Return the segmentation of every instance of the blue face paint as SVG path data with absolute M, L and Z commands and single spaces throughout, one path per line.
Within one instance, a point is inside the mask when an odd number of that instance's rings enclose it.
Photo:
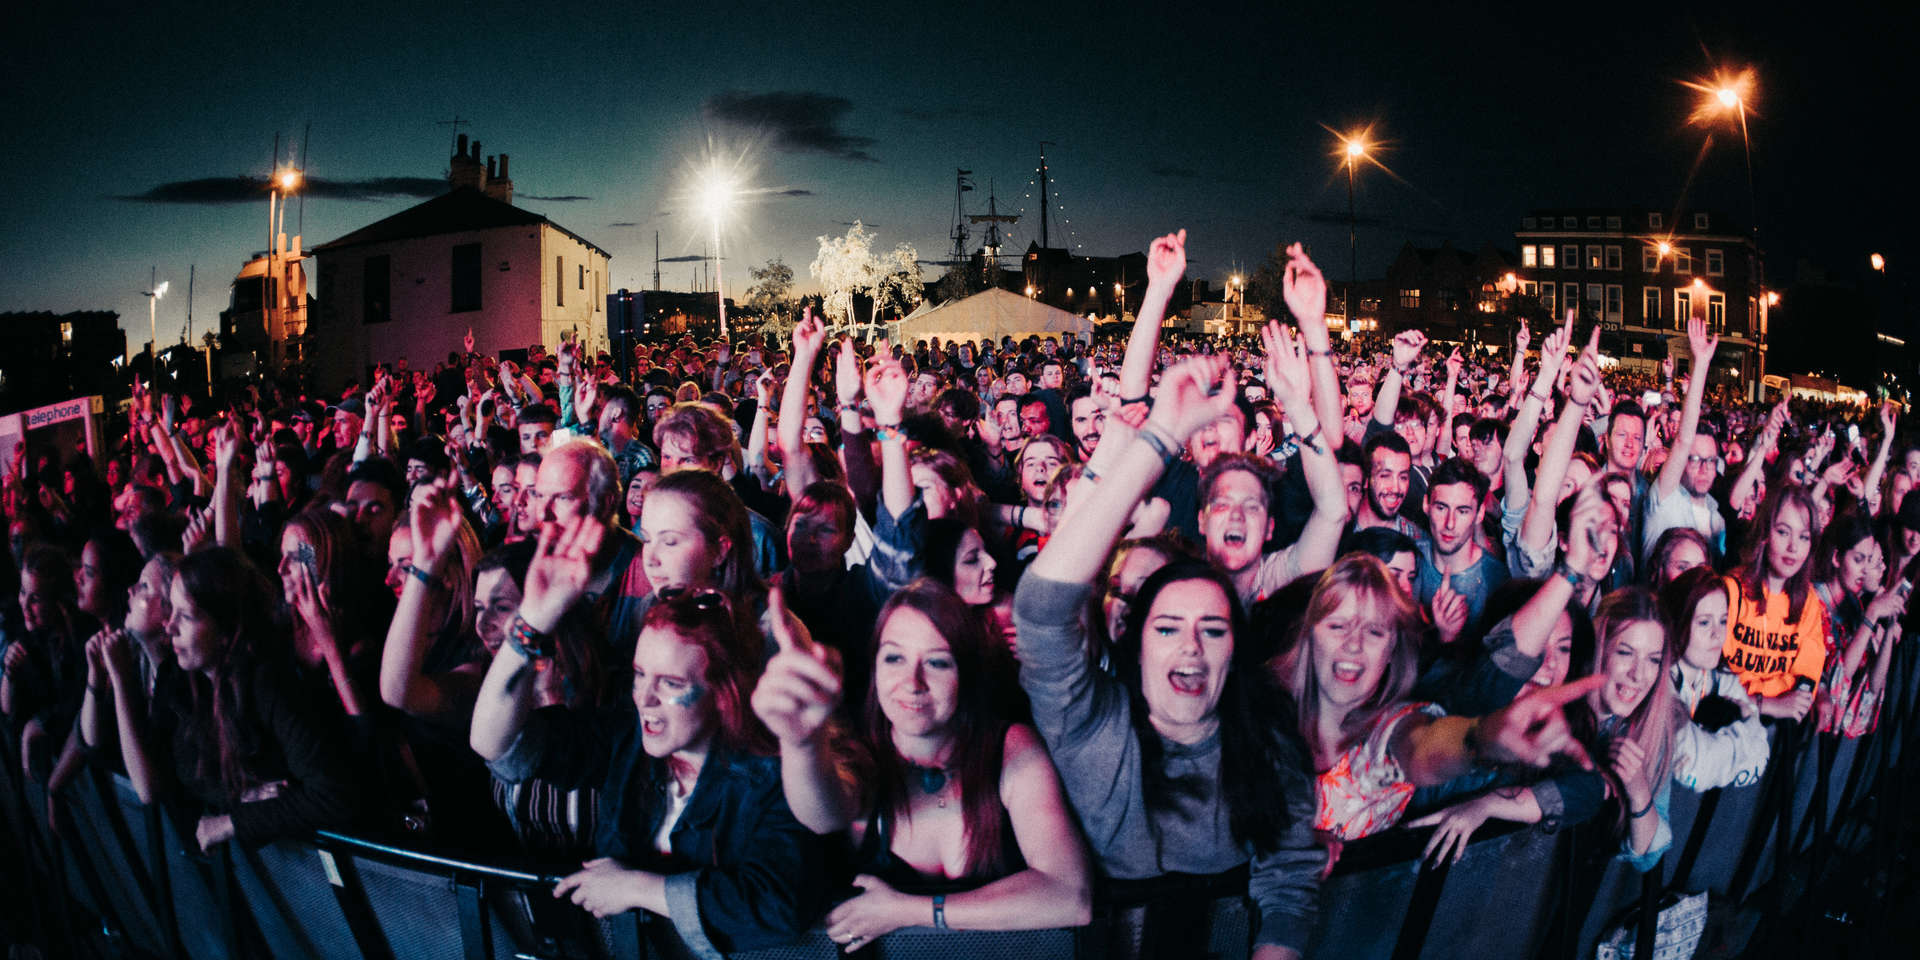
M 689 684 L 688 688 L 679 694 L 662 698 L 665 704 L 681 708 L 690 708 L 695 704 L 699 702 L 706 692 L 704 687 L 695 681 Z

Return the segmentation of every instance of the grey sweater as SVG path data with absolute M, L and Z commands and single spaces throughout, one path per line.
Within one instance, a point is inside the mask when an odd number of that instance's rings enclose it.
M 1013 613 L 1019 636 L 1020 681 L 1031 702 L 1034 723 L 1048 746 L 1066 792 L 1106 876 L 1135 880 L 1171 873 L 1216 874 L 1249 862 L 1251 849 L 1232 835 L 1227 806 L 1219 791 L 1220 745 L 1218 734 L 1188 746 L 1163 740 L 1165 769 L 1170 778 L 1193 776 L 1207 785 L 1203 791 L 1164 810 L 1150 810 L 1143 795 L 1140 751 L 1131 722 L 1130 698 L 1118 680 L 1091 668 L 1087 660 L 1082 616 L 1091 587 L 1047 580 L 1028 572 L 1017 587 Z M 1327 856 L 1312 834 L 1313 786 L 1302 767 L 1286 795 L 1273 800 L 1285 804 L 1292 820 L 1277 851 L 1251 859 L 1249 891 L 1260 917 L 1256 944 L 1273 944 L 1304 952 L 1317 911 L 1319 875 Z

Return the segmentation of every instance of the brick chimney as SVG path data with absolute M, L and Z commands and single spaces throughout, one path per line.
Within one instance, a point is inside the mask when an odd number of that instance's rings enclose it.
M 497 176 L 494 175 L 494 168 L 491 157 L 489 161 L 489 179 L 484 191 L 492 198 L 511 204 L 513 200 L 513 184 L 509 172 L 509 156 L 503 153 L 498 156 Z
M 467 134 L 460 134 L 457 138 L 456 152 L 450 159 L 448 178 L 449 190 L 466 189 L 485 190 L 487 183 L 487 172 L 480 162 L 480 144 L 475 140 L 470 146 Z

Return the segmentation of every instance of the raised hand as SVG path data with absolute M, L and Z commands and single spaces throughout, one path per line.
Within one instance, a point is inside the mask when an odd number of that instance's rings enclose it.
M 1565 561 L 1570 568 L 1590 577 L 1602 576 L 1616 554 L 1622 521 L 1609 500 L 1595 490 L 1577 492 L 1569 523 Z
M 187 525 L 182 535 L 182 552 L 190 554 L 211 543 L 212 513 L 210 508 L 189 508 Z
M 1669 383 L 1673 380 L 1675 368 L 1675 361 L 1670 352 L 1669 355 L 1662 360 L 1661 364 L 1662 378 L 1664 383 Z
M 996 417 L 990 411 L 975 423 L 975 433 L 978 439 L 990 450 L 997 450 L 1002 442 L 1002 433 Z
M 1688 317 L 1687 333 L 1689 345 L 1693 358 L 1693 376 L 1704 386 L 1706 373 L 1719 342 L 1719 338 L 1708 334 L 1707 325 L 1703 317 L 1697 315 Z
M 467 330 L 463 338 L 463 343 L 464 351 L 468 354 L 473 354 L 476 342 L 471 325 Z
M 1597 325 L 1593 331 L 1588 345 L 1583 349 L 1571 370 L 1568 382 L 1568 396 L 1573 405 L 1583 408 L 1590 404 L 1598 389 L 1601 379 L 1598 362 L 1598 343 L 1600 330 Z
M 1307 401 L 1311 386 L 1311 374 L 1305 350 L 1304 337 L 1297 338 L 1276 321 L 1269 321 L 1261 331 L 1262 342 L 1265 349 L 1264 368 L 1267 385 L 1281 405 L 1291 414 Z
M 1450 379 L 1456 379 L 1464 366 L 1464 358 L 1459 348 L 1455 347 L 1445 359 L 1445 365 Z
M 1518 330 L 1515 336 L 1515 356 L 1524 356 L 1532 342 L 1532 335 L 1526 319 L 1522 319 Z
M 448 481 L 442 480 L 434 483 L 425 491 L 412 499 L 409 529 L 412 545 L 412 565 L 437 576 L 453 552 L 453 548 L 465 519 L 455 495 Z
M 1426 335 L 1418 330 L 1405 330 L 1395 336 L 1391 345 L 1391 358 L 1392 366 L 1404 375 L 1410 373 L 1412 365 L 1416 362 L 1428 341 Z
M 1301 330 L 1302 336 L 1311 337 L 1310 327 L 1317 326 L 1322 338 L 1314 349 L 1325 349 L 1325 312 L 1327 296 L 1327 286 L 1322 273 L 1306 254 L 1302 245 L 1296 242 L 1286 249 L 1288 259 L 1282 274 L 1283 298 Z
M 908 384 L 908 378 L 901 363 L 892 357 L 886 342 L 878 339 L 874 357 L 870 362 L 864 380 L 864 387 L 876 420 L 879 424 L 898 425 L 903 414 Z
M 774 376 L 769 372 L 763 372 L 754 381 L 755 398 L 762 409 L 769 409 L 775 391 L 776 383 Z
M 840 406 L 849 407 L 856 403 L 860 395 L 862 384 L 859 361 L 852 339 L 847 337 L 841 337 L 835 367 L 835 378 L 836 392 Z
M 787 745 L 805 744 L 817 736 L 825 727 L 842 694 L 839 652 L 813 641 L 803 630 L 795 631 L 784 603 L 783 589 L 776 587 L 769 593 L 769 614 L 778 651 L 769 661 L 749 701 L 755 713 L 778 740 Z
M 1898 407 L 1892 400 L 1882 401 L 1879 410 L 1879 417 L 1882 427 L 1884 437 L 1893 435 L 1897 423 Z
M 218 472 L 216 476 L 227 475 L 234 471 L 237 465 L 241 442 L 234 428 L 230 425 L 222 425 L 214 429 L 215 463 Z
M 520 615 L 528 625 L 543 633 L 551 633 L 568 609 L 584 592 L 591 575 L 592 558 L 599 548 L 605 529 L 602 523 L 590 517 L 579 517 L 560 523 L 543 523 L 536 552 L 526 575 Z
M 1153 241 L 1148 251 L 1147 266 L 1149 285 L 1153 287 L 1171 287 L 1184 277 L 1186 266 L 1185 248 L 1186 230 L 1182 230 L 1160 237 Z
M 1181 443 L 1203 427 L 1225 415 L 1235 406 L 1236 378 L 1226 359 L 1220 355 L 1190 357 L 1170 366 L 1162 378 L 1158 396 L 1146 423 L 1148 427 L 1157 425 Z
M 817 356 L 823 347 L 825 338 L 824 326 L 812 313 L 811 304 L 803 309 L 803 317 L 794 327 L 792 337 L 796 358 L 802 355 L 810 357 Z

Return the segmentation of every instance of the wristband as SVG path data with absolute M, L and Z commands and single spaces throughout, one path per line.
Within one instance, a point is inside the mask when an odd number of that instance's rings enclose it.
M 1563 562 L 1554 570 L 1554 575 L 1565 579 L 1574 590 L 1578 591 L 1591 584 L 1593 580 L 1584 574 L 1576 570 L 1570 565 Z
M 1171 444 L 1156 431 L 1143 426 L 1138 432 L 1140 437 L 1156 454 L 1161 460 L 1164 465 L 1170 465 L 1179 458 L 1180 454 L 1177 446 Z
M 1306 351 L 1308 357 L 1331 357 L 1333 352 L 1330 348 L 1317 350 L 1309 348 Z
M 1529 396 L 1534 399 L 1538 400 L 1544 404 L 1550 402 L 1550 394 L 1544 394 L 1538 391 L 1529 391 Z
M 538 664 L 551 658 L 552 651 L 547 644 L 549 636 L 537 630 L 520 616 L 516 614 L 506 634 L 506 641 L 517 653 Z
M 1640 810 L 1631 812 L 1630 819 L 1636 820 L 1645 816 L 1654 809 L 1655 804 L 1654 800 L 1650 797 L 1648 804 Z
M 408 573 L 415 579 L 426 585 L 429 590 L 442 591 L 446 589 L 445 585 L 423 568 L 419 566 L 409 566 Z
M 899 423 L 887 424 L 876 424 L 874 431 L 878 439 L 884 442 L 901 441 L 905 440 L 905 435 Z
M 945 895 L 941 894 L 932 896 L 932 912 L 933 926 L 937 929 L 949 929 L 945 919 L 944 908 Z

